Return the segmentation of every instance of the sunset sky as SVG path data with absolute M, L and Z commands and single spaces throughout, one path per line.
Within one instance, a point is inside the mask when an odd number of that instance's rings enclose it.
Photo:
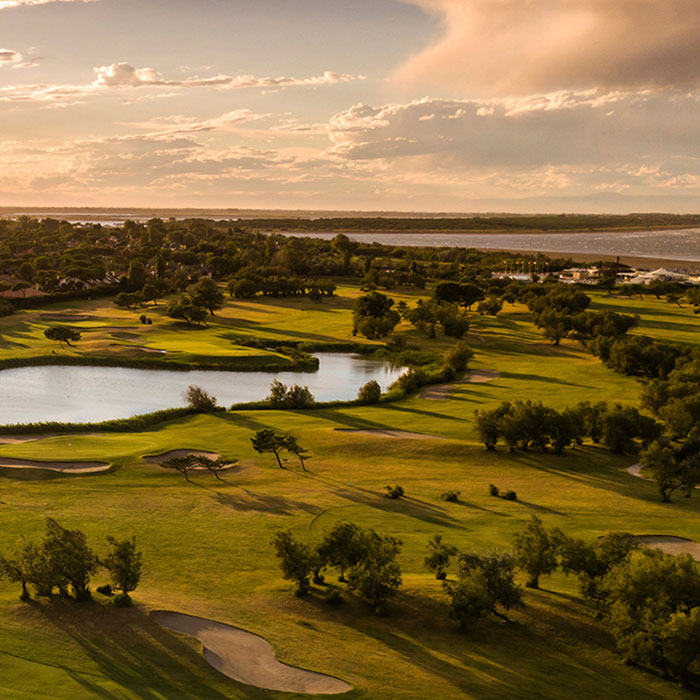
M 447 211 L 700 211 L 700 2 L 696 0 L 84 0 L 0 0 L 0 206 L 185 206 Z

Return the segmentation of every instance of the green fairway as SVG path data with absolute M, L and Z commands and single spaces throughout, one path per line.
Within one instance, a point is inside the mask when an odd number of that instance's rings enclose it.
M 508 546 L 532 514 L 572 535 L 591 538 L 611 530 L 674 535 L 700 540 L 698 499 L 675 498 L 673 504 L 662 504 L 651 483 L 626 474 L 635 457 L 617 457 L 590 443 L 564 454 L 488 452 L 475 440 L 473 413 L 507 400 L 532 399 L 559 408 L 585 400 L 637 404 L 641 383 L 611 371 L 573 341 L 550 346 L 530 322 L 526 307 L 508 304 L 498 318 L 474 316 L 468 340 L 476 352 L 473 368 L 497 370 L 501 375 L 486 384 L 457 384 L 446 400 L 407 399 L 382 405 L 296 411 L 250 411 L 193 416 L 142 432 L 60 436 L 0 447 L 0 455 L 24 459 L 109 461 L 114 468 L 106 474 L 73 476 L 34 471 L 0 471 L 0 545 L 40 534 L 45 516 L 86 532 L 95 547 L 104 552 L 106 535 L 135 536 L 144 558 L 144 575 L 131 609 L 116 609 L 95 593 L 93 603 L 19 603 L 17 586 L 0 581 L 0 697 L 11 700 L 158 699 L 284 698 L 285 694 L 254 689 L 224 678 L 206 663 L 195 640 L 168 632 L 148 619 L 149 610 L 173 610 L 233 624 L 265 636 L 280 660 L 342 678 L 355 688 L 346 697 L 377 700 L 567 698 L 655 699 L 691 697 L 677 686 L 623 664 L 608 635 L 579 598 L 576 582 L 559 574 L 543 578 L 541 591 L 526 590 L 526 610 L 514 613 L 512 625 L 486 618 L 464 636 L 448 617 L 447 598 L 438 582 L 422 567 L 428 538 L 437 533 L 466 552 Z M 47 314 L 62 313 L 89 317 L 69 324 L 85 331 L 76 351 L 82 354 L 119 352 L 111 343 L 171 350 L 189 361 L 238 353 L 260 357 L 266 352 L 234 345 L 226 335 L 317 341 L 350 341 L 353 287 L 339 287 L 337 297 L 318 304 L 305 299 L 229 301 L 206 330 L 188 330 L 163 315 L 165 303 L 146 310 L 154 325 L 133 330 L 135 313 L 122 311 L 106 300 L 22 312 L 0 321 L 0 358 L 57 352 L 43 337 Z M 367 604 L 352 598 L 338 608 L 324 604 L 320 587 L 307 599 L 296 599 L 280 572 L 268 541 L 281 528 L 314 543 L 338 520 L 349 520 L 402 539 L 403 585 L 387 619 L 375 617 Z M 212 474 L 196 473 L 189 484 L 177 473 L 143 461 L 143 456 L 181 448 L 209 450 L 240 461 L 220 482 Z M 696 342 L 692 310 L 647 299 L 624 310 L 641 315 L 639 332 Z M 271 455 L 256 454 L 249 443 L 254 430 L 268 426 L 292 432 L 313 455 L 304 474 L 291 457 L 280 471 Z M 452 338 L 423 339 L 407 324 L 400 325 L 409 342 L 439 352 L 450 346 Z M 408 439 L 339 431 L 334 429 L 403 430 L 439 438 Z M 514 503 L 487 495 L 490 482 L 519 494 Z M 381 495 L 387 483 L 403 485 L 407 497 L 392 502 Z M 117 338 L 101 326 L 122 326 L 140 338 Z M 445 503 L 439 495 L 450 488 L 461 492 L 460 503 Z M 596 307 L 628 301 L 595 295 Z M 412 302 L 418 293 L 390 295 Z M 684 336 L 676 335 L 675 324 L 685 324 Z M 335 586 L 335 573 L 327 572 L 327 582 Z M 107 580 L 99 573 L 92 588 Z

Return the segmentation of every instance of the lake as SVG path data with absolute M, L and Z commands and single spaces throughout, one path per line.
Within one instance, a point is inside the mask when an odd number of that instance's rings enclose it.
M 12 369 L 0 371 L 0 394 L 6 398 L 0 405 L 0 424 L 52 421 L 73 422 L 91 422 L 132 416 L 185 405 L 182 394 L 189 385 L 198 385 L 216 397 L 221 406 L 264 399 L 268 395 L 271 382 L 276 378 L 288 385 L 297 384 L 308 386 L 317 401 L 348 400 L 356 398 L 359 387 L 371 380 L 376 380 L 384 391 L 403 372 L 403 368 L 392 367 L 389 363 L 359 356 L 337 353 L 320 353 L 318 372 L 254 372 L 149 370 L 117 367 L 65 366 L 43 366 Z
M 438 246 L 521 251 L 547 252 L 568 255 L 582 254 L 631 256 L 647 258 L 661 258 L 671 260 L 700 262 L 700 228 L 678 230 L 613 232 L 527 234 L 519 233 L 498 234 L 446 233 L 349 233 L 348 238 L 364 243 L 378 242 L 386 245 L 434 247 Z M 289 232 L 284 235 L 321 238 L 330 241 L 337 233 L 309 233 Z

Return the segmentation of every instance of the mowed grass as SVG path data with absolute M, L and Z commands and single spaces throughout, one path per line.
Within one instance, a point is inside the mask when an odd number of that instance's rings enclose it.
M 680 305 L 674 303 L 669 303 L 663 295 L 660 300 L 652 295 L 644 295 L 641 300 L 639 296 L 633 297 L 622 297 L 615 295 L 609 295 L 603 292 L 585 290 L 594 300 L 590 308 L 599 310 L 608 309 L 621 313 L 639 316 L 640 325 L 631 332 L 673 342 L 680 342 L 695 345 L 700 342 L 700 315 L 694 314 L 694 306 L 681 298 Z
M 226 679 L 208 666 L 194 641 L 168 632 L 149 622 L 148 610 L 170 609 L 220 620 L 260 633 L 274 645 L 279 659 L 343 678 L 356 688 L 347 696 L 395 700 L 433 698 L 682 698 L 686 692 L 651 675 L 622 665 L 607 634 L 579 601 L 575 582 L 560 575 L 542 579 L 543 590 L 525 592 L 526 610 L 514 614 L 510 625 L 487 619 L 462 636 L 448 617 L 445 593 L 422 567 L 427 539 L 437 532 L 466 552 L 509 546 L 532 513 L 572 534 L 591 538 L 612 529 L 700 538 L 697 498 L 662 505 L 650 484 L 625 473 L 634 457 L 615 457 L 590 444 L 561 456 L 533 453 L 486 452 L 473 435 L 473 412 L 504 400 L 531 399 L 560 407 L 582 400 L 637 402 L 640 383 L 613 373 L 572 342 L 556 348 L 544 343 L 522 307 L 509 305 L 499 318 L 476 318 L 468 340 L 476 349 L 475 367 L 500 370 L 501 376 L 488 384 L 459 384 L 444 402 L 412 398 L 383 406 L 284 412 L 268 411 L 195 416 L 141 433 L 61 436 L 28 443 L 0 446 L 0 455 L 26 458 L 106 460 L 115 465 L 112 473 L 77 477 L 28 472 L 0 475 L 0 544 L 12 544 L 20 535 L 39 537 L 44 517 L 84 530 L 99 550 L 106 535 L 136 535 L 144 556 L 144 577 L 133 610 L 118 610 L 97 600 L 80 606 L 64 602 L 23 605 L 17 599 L 17 587 L 0 581 L 0 697 L 16 699 L 148 698 L 283 698 L 284 694 L 256 690 Z M 293 598 L 290 584 L 282 579 L 268 541 L 278 529 L 288 529 L 314 543 L 338 520 L 350 520 L 402 539 L 403 586 L 388 618 L 375 618 L 366 604 L 351 599 L 338 609 L 325 605 L 320 588 L 308 599 Z M 266 313 L 276 319 L 265 326 L 283 337 L 315 333 L 339 340 L 348 336 L 350 290 L 338 300 L 338 320 L 326 320 L 330 303 L 314 317 L 302 300 L 246 302 L 246 319 L 261 332 Z M 200 473 L 188 485 L 181 476 L 144 461 L 142 456 L 179 448 L 209 449 L 240 461 L 221 481 Z M 281 471 L 270 456 L 254 453 L 249 442 L 253 431 L 265 425 L 291 431 L 314 454 L 304 474 L 292 458 Z M 408 430 L 442 439 L 405 439 L 338 431 L 334 428 Z M 518 492 L 516 503 L 488 496 L 488 483 Z M 407 497 L 397 502 L 382 497 L 385 484 L 402 484 Z M 446 339 L 422 340 L 406 327 L 411 338 L 429 349 L 448 347 Z M 461 491 L 460 503 L 444 503 L 439 495 L 448 488 Z
M 208 318 L 206 327 L 191 327 L 167 316 L 167 306 L 176 296 L 132 310 L 120 309 L 109 299 L 63 303 L 40 309 L 32 309 L 0 319 L 0 359 L 46 356 L 101 357 L 129 359 L 153 359 L 176 363 L 217 362 L 254 364 L 275 361 L 282 365 L 289 361 L 274 352 L 237 345 L 237 337 L 320 342 L 370 342 L 352 336 L 352 307 L 360 287 L 340 285 L 334 297 L 324 298 L 321 304 L 305 298 L 238 300 L 227 296 L 224 307 Z M 44 338 L 44 331 L 52 325 L 69 325 L 82 333 L 82 338 L 70 348 Z M 395 295 L 396 299 L 415 300 L 419 295 L 411 292 Z M 143 313 L 151 319 L 152 325 L 142 325 L 139 318 Z

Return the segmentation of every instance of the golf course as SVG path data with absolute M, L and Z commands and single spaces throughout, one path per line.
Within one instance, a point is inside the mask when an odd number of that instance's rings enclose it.
M 491 409 L 503 402 L 530 399 L 560 409 L 579 401 L 638 404 L 641 382 L 613 372 L 576 342 L 549 345 L 534 326 L 527 308 L 514 302 L 495 317 L 474 315 L 466 340 L 476 353 L 466 376 L 392 402 L 294 410 L 239 410 L 191 415 L 136 431 L 21 435 L 21 429 L 0 438 L 0 545 L 40 535 L 45 517 L 84 531 L 98 551 L 107 536 L 135 537 L 143 556 L 143 574 L 131 608 L 118 609 L 98 593 L 82 604 L 64 600 L 19 602 L 17 586 L 0 580 L 0 695 L 9 700 L 107 698 L 282 698 L 290 694 L 221 671 L 221 661 L 208 663 L 206 647 L 225 625 L 265 638 L 280 663 L 332 677 L 329 692 L 383 700 L 427 698 L 682 698 L 690 692 L 622 662 L 611 638 L 580 596 L 575 578 L 555 573 L 524 593 L 525 608 L 511 612 L 511 623 L 482 619 L 464 635 L 449 618 L 447 598 L 439 582 L 423 566 L 427 540 L 437 533 L 461 551 L 483 552 L 509 546 L 532 514 L 575 537 L 592 538 L 614 531 L 700 540 L 697 498 L 661 503 L 652 483 L 626 472 L 635 459 L 587 442 L 563 454 L 485 450 L 474 431 L 474 411 Z M 192 360 L 245 357 L 256 362 L 273 352 L 233 344 L 230 336 L 325 343 L 364 342 L 352 336 L 352 308 L 360 289 L 346 284 L 321 305 L 305 299 L 229 299 L 204 328 L 190 329 L 164 315 L 166 304 L 151 304 L 145 311 L 154 321 L 142 331 L 134 325 L 134 313 L 115 308 L 109 299 L 65 303 L 20 312 L 0 320 L 0 358 L 36 358 L 52 354 L 86 358 L 131 358 L 152 347 Z M 313 543 L 339 521 L 350 521 L 401 540 L 402 587 L 390 603 L 388 617 L 375 617 L 366 602 L 349 595 L 341 607 L 326 606 L 322 592 L 336 585 L 332 572 L 304 598 L 295 598 L 278 568 L 269 540 L 282 529 Z M 660 337 L 678 337 L 691 344 L 699 337 L 692 309 L 654 300 L 613 299 L 594 291 L 593 308 L 621 305 L 642 318 L 636 331 Z M 310 454 L 303 472 L 292 458 L 280 469 L 271 455 L 254 452 L 250 437 L 263 427 L 286 431 L 300 439 Z M 152 457 L 179 450 L 203 452 L 236 462 L 219 476 L 196 470 L 187 481 Z M 207 643 L 159 622 L 155 610 L 212 621 Z M 67 319 L 83 336 L 73 347 L 57 348 L 42 333 L 57 318 Z M 439 354 L 455 341 L 445 337 L 425 338 L 403 321 L 397 329 L 411 345 Z M 514 501 L 489 496 L 489 483 L 518 492 Z M 384 499 L 384 486 L 398 482 L 406 492 L 401 500 Z M 426 292 L 401 290 L 391 297 L 412 304 Z M 461 492 L 457 503 L 440 500 L 448 488 Z M 23 396 L 4 396 L 5 403 L 20 403 Z

